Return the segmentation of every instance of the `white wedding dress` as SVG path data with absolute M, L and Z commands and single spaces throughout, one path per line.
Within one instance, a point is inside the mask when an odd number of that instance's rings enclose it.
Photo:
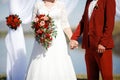
M 30 63 L 28 67 L 28 71 L 26 76 L 26 80 L 76 80 L 76 77 L 73 66 L 70 56 L 68 52 L 66 40 L 63 30 L 65 28 L 66 28 L 70 27 L 67 19 L 67 15 L 65 9 L 64 4 L 58 1 L 56 1 L 52 7 L 53 8 L 47 8 L 44 3 L 43 1 L 37 1 L 35 5 L 35 6 L 33 14 L 33 18 L 35 18 L 35 15 L 38 14 L 48 14 L 54 19 L 56 27 L 57 27 L 57 37 L 54 39 L 51 47 L 50 46 L 46 52 L 46 50 L 43 46 L 36 41 L 35 40 L 33 51 L 30 59 Z

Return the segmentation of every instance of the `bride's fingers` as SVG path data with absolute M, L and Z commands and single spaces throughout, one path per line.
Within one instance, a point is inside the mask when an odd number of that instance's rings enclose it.
M 70 46 L 71 49 L 74 49 L 74 46 Z
M 71 40 L 69 44 L 70 44 L 70 47 L 71 49 L 78 48 L 78 42 L 74 40 Z
M 70 47 L 72 49 L 76 48 L 77 46 L 75 44 L 71 44 Z
M 78 48 L 78 46 L 74 47 L 77 48 Z
M 76 42 L 74 45 L 75 48 L 78 48 L 78 44 Z
M 70 43 L 70 48 L 73 49 L 73 45 L 74 44 Z

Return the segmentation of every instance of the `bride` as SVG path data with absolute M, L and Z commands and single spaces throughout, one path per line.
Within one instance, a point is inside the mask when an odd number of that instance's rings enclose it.
M 45 15 L 49 14 L 49 16 L 53 18 L 54 21 L 57 28 L 57 35 L 55 39 L 53 39 L 52 44 L 53 45 L 49 47 L 47 51 L 41 44 L 39 44 L 35 39 L 34 46 L 30 60 L 29 66 L 28 67 L 28 71 L 26 76 L 26 80 L 76 80 L 76 77 L 72 62 L 69 54 L 68 53 L 66 40 L 65 35 L 66 34 L 69 40 L 70 40 L 71 36 L 72 36 L 72 32 L 70 26 L 68 22 L 67 15 L 64 4 L 62 2 L 55 0 L 43 0 L 41 1 L 37 1 L 35 4 L 35 6 L 33 12 L 33 20 L 35 20 L 36 13 L 37 14 L 45 14 Z M 65 34 L 64 33 L 65 31 Z

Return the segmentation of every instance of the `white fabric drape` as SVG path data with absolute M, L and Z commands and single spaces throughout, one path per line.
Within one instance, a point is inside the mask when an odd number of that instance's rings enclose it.
M 20 26 L 16 31 L 11 29 L 9 29 L 8 33 L 5 40 L 6 41 L 7 55 L 7 80 L 24 80 L 25 75 L 27 67 L 27 63 L 26 52 L 25 42 L 24 38 L 22 25 L 20 25 Z M 35 0 L 10 0 L 10 7 L 9 11 L 10 9 L 10 14 L 15 14 L 19 15 L 19 16 L 21 19 L 23 23 L 27 23 L 30 22 L 32 15 L 32 10 Z
M 17 13 L 20 17 L 23 23 L 24 24 L 25 24 L 31 21 L 32 13 L 33 7 L 36 0 L 10 0 L 10 13 Z
M 7 53 L 7 80 L 24 80 L 25 73 L 26 69 L 26 52 L 24 39 L 22 27 L 20 26 L 16 31 L 11 29 L 9 29 L 9 31 L 6 37 L 6 41 Z

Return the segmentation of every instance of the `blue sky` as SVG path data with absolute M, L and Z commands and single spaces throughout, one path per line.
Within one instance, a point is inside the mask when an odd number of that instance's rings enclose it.
M 0 12 L 1 10 L 0 15 L 0 21 L 5 19 L 5 18 L 8 14 L 9 13 L 8 4 L 8 0 L 0 0 Z

